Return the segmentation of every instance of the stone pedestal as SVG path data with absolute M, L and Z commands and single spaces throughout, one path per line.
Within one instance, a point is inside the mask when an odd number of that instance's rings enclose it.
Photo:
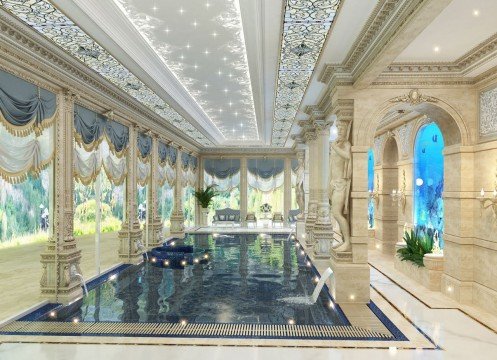
M 42 277 L 40 282 L 41 288 L 41 294 L 43 298 L 48 297 L 49 301 L 57 303 L 67 304 L 82 296 L 82 289 L 80 279 L 71 273 L 71 267 L 74 267 L 77 273 L 82 274 L 79 264 L 81 256 L 81 250 L 77 250 L 75 241 L 73 237 L 72 241 L 65 241 L 57 250 L 55 241 L 50 241 L 45 250 L 41 255 L 42 270 Z
M 360 303 L 365 304 L 370 302 L 370 289 L 369 285 L 370 279 L 370 272 L 368 264 L 361 263 L 357 264 L 352 262 L 352 252 L 336 252 L 332 249 L 330 262 L 333 273 L 331 278 L 330 291 L 336 302 L 340 304 L 347 303 Z
M 296 236 L 298 241 L 302 244 L 304 244 L 306 236 L 305 235 L 305 223 L 303 219 L 297 219 L 296 226 Z
M 127 221 L 123 222 L 122 227 L 118 234 L 120 245 L 118 253 L 119 260 L 125 263 L 134 264 L 139 263 L 142 259 L 142 251 L 138 247 L 138 242 L 142 242 L 142 231 L 139 222 L 136 220 L 131 223 L 131 224 Z
M 163 241 L 163 226 L 162 222 L 160 218 L 154 218 L 148 225 L 148 230 L 149 234 L 148 243 L 148 248 L 152 248 L 154 247 L 161 246 Z
M 180 211 L 176 211 L 172 213 L 171 218 L 171 223 L 170 234 L 172 237 L 183 238 L 185 237 L 184 218 L 184 216 L 182 210 Z

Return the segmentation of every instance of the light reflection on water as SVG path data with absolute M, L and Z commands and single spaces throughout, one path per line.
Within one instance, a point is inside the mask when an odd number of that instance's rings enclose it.
M 89 296 L 84 298 L 82 304 L 64 314 L 60 312 L 59 321 L 64 319 L 70 321 L 75 318 L 85 321 L 160 322 L 178 322 L 185 319 L 190 323 L 250 323 L 283 324 L 293 321 L 297 324 L 318 324 L 339 325 L 343 324 L 335 309 L 329 307 L 329 298 L 322 292 L 316 304 L 282 302 L 281 298 L 309 298 L 314 288 L 313 275 L 304 258 L 296 248 L 293 241 L 287 241 L 287 235 L 276 235 L 271 238 L 265 238 L 252 234 L 235 235 L 231 237 L 218 237 L 214 239 L 211 235 L 196 234 L 189 236 L 178 244 L 194 245 L 195 252 L 209 251 L 211 261 L 207 264 L 190 265 L 182 269 L 170 269 L 157 267 L 147 264 L 131 267 L 121 272 L 115 280 L 106 282 L 90 291 Z

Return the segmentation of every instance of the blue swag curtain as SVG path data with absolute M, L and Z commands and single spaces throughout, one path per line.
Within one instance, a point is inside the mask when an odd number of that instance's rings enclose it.
M 51 125 L 55 116 L 57 106 L 56 95 L 50 92 L 6 72 L 0 70 L 0 119 L 10 133 L 15 136 L 24 137 L 35 131 L 37 135 L 41 134 L 42 130 Z
M 159 185 L 162 186 L 167 182 L 169 186 L 173 186 L 176 178 L 176 171 L 174 166 L 176 162 L 177 150 L 173 147 L 163 143 L 159 141 L 158 146 L 159 166 L 158 173 L 158 177 Z
M 239 185 L 240 181 L 240 159 L 204 159 L 204 172 L 205 170 L 204 181 L 205 185 L 217 185 L 217 190 L 222 191 L 230 191 Z
M 75 104 L 74 115 L 75 137 L 77 143 L 83 147 L 87 151 L 94 151 L 105 137 L 108 141 L 110 148 L 116 156 L 121 157 L 127 148 L 129 141 L 129 131 L 128 127 L 115 121 L 107 119 L 106 117 L 91 110 Z
M 148 159 L 149 155 L 151 154 L 152 148 L 152 141 L 151 137 L 143 133 L 138 133 L 137 144 L 137 148 L 138 146 L 139 153 L 142 159 Z
M 284 181 L 284 159 L 268 159 L 248 159 L 247 164 L 248 170 L 247 179 L 250 186 L 264 192 L 270 191 L 283 185 Z

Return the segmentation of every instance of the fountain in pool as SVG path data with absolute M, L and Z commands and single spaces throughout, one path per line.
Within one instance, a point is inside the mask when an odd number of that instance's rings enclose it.
M 279 299 L 281 301 L 293 304 L 309 305 L 313 305 L 317 300 L 322 289 L 325 284 L 326 280 L 333 274 L 332 269 L 328 267 L 323 274 L 319 280 L 311 296 L 304 296 L 290 297 Z
M 84 295 L 87 296 L 88 296 L 88 290 L 83 275 L 79 273 L 75 264 L 72 264 L 71 269 L 71 276 L 74 276 L 79 278 L 80 280 L 80 282 L 84 290 Z

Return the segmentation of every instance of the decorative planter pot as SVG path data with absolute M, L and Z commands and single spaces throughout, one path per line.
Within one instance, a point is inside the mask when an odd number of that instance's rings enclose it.
M 201 226 L 208 226 L 208 217 L 209 209 L 207 208 L 201 208 Z

